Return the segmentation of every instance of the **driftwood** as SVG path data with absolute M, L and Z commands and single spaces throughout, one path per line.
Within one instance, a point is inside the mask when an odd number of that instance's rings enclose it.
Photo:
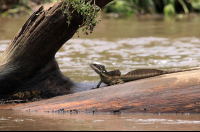
M 53 7 L 43 11 L 43 7 L 39 8 L 36 12 L 34 12 L 22 27 L 15 37 L 1 56 L 0 59 L 0 98 L 12 99 L 17 98 L 23 99 L 40 98 L 46 98 L 53 97 L 59 95 L 67 94 L 87 90 L 91 88 L 91 84 L 82 84 L 75 82 L 61 73 L 55 57 L 56 52 L 61 48 L 63 44 L 73 36 L 79 27 L 83 22 L 83 18 L 79 12 L 78 14 L 75 10 L 71 15 L 72 17 L 70 26 L 66 23 L 67 19 L 67 15 L 63 13 L 62 8 L 64 2 L 57 2 Z M 113 0 L 95 0 L 96 5 L 97 5 L 101 8 Z M 71 6 L 69 10 L 73 10 Z
M 111 86 L 101 88 L 67 95 L 60 96 L 49 99 L 36 102 L 20 104 L 1 105 L 0 108 L 27 111 L 39 111 L 43 112 L 45 111 L 54 112 L 61 109 L 67 111 L 76 109 L 76 111 L 81 112 L 128 112 L 151 113 L 180 113 L 178 114 L 187 113 L 200 113 L 200 70 L 195 70 L 193 71 L 183 72 L 163 75 L 135 81 L 129 82 L 122 84 Z

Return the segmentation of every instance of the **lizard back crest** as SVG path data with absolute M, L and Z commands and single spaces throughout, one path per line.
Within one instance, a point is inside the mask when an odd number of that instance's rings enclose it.
M 118 70 L 112 70 L 114 71 L 110 71 L 106 73 L 107 75 L 112 76 L 121 76 L 121 72 Z

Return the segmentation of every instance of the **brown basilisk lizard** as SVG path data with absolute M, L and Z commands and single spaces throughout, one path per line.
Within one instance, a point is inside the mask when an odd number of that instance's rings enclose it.
M 200 69 L 200 67 L 193 68 L 189 69 L 180 70 L 170 71 L 165 71 L 157 69 L 138 69 L 131 71 L 126 74 L 121 76 L 121 72 L 118 70 L 109 71 L 109 72 L 106 70 L 104 65 L 98 64 L 90 64 L 90 67 L 98 74 L 99 74 L 101 80 L 100 81 L 97 86 L 98 89 L 99 87 L 102 82 L 110 86 L 111 85 L 117 84 L 121 84 L 125 82 L 141 79 L 155 76 L 159 76 L 160 75 L 173 73 L 180 72 L 195 70 L 196 70 Z

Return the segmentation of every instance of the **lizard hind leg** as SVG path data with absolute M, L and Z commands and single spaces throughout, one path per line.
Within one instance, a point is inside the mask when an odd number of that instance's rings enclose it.
M 120 79 L 117 80 L 113 80 L 110 84 L 111 85 L 123 84 L 125 82 Z

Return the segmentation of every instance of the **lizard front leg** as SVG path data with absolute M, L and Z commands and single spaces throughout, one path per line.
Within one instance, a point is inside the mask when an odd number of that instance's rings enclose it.
M 102 80 L 100 80 L 100 81 L 97 86 L 97 87 L 90 88 L 93 89 L 99 88 L 99 87 L 102 82 Z
M 101 79 L 96 88 L 100 88 L 99 87 L 102 82 L 102 81 Z

